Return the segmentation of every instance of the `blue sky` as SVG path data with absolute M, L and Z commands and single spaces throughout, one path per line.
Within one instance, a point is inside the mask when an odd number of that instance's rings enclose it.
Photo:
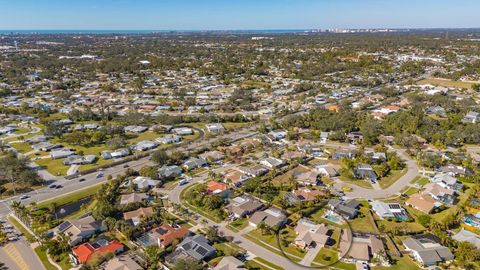
M 128 30 L 143 29 L 166 30 L 214 30 L 237 29 L 309 29 L 342 28 L 389 28 L 480 27 L 479 10 L 480 12 L 480 0 L 0 0 L 0 29 L 123 29 Z

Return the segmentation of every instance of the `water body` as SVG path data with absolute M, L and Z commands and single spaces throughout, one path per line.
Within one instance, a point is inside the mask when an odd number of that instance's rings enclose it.
M 259 34 L 263 33 L 265 34 L 298 33 L 305 32 L 311 30 L 303 29 L 276 29 L 254 30 L 87 30 L 89 29 L 81 30 L 57 30 L 53 29 L 49 30 L 37 30 L 33 29 L 29 30 L 0 30 L 0 35 L 29 35 L 36 34 L 40 35 L 55 34 L 64 34 L 68 35 L 75 34 L 83 34 L 106 35 L 112 34 L 133 35 L 147 34 L 164 33 L 231 33 L 254 34 Z

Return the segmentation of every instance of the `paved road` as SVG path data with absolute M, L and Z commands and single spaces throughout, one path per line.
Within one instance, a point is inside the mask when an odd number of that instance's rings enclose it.
M 0 247 L 0 262 L 4 263 L 7 268 L 5 269 L 14 270 L 43 270 L 44 268 L 34 251 L 30 246 L 27 240 L 23 236 L 18 239 L 20 240 L 10 242 L 4 246 Z M 7 225 L 11 225 L 8 220 L 6 219 Z M 14 230 L 18 233 L 16 229 Z

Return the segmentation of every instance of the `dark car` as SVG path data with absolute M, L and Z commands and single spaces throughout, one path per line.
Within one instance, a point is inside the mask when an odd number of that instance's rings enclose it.
M 79 182 L 83 182 L 87 180 L 85 178 L 81 178 L 80 180 L 79 178 Z

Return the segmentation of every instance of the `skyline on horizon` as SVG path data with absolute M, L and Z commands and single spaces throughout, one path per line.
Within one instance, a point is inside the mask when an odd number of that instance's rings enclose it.
M 22 0 L 16 1 L 0 0 L 0 29 L 13 31 L 32 30 L 89 30 L 93 31 L 110 30 L 190 31 L 223 30 L 263 30 L 344 29 L 416 29 L 439 28 L 480 28 L 480 23 L 476 18 L 476 11 L 480 9 L 480 2 L 472 0 L 424 0 L 420 2 L 412 0 L 393 0 L 389 1 L 375 0 L 344 0 L 340 1 L 320 0 L 266 0 L 260 1 L 248 0 L 238 1 L 206 0 L 202 1 L 186 0 L 180 2 L 171 0 L 158 1 L 148 0 L 139 1 L 127 0 L 87 0 L 79 2 L 67 2 L 59 0 Z

